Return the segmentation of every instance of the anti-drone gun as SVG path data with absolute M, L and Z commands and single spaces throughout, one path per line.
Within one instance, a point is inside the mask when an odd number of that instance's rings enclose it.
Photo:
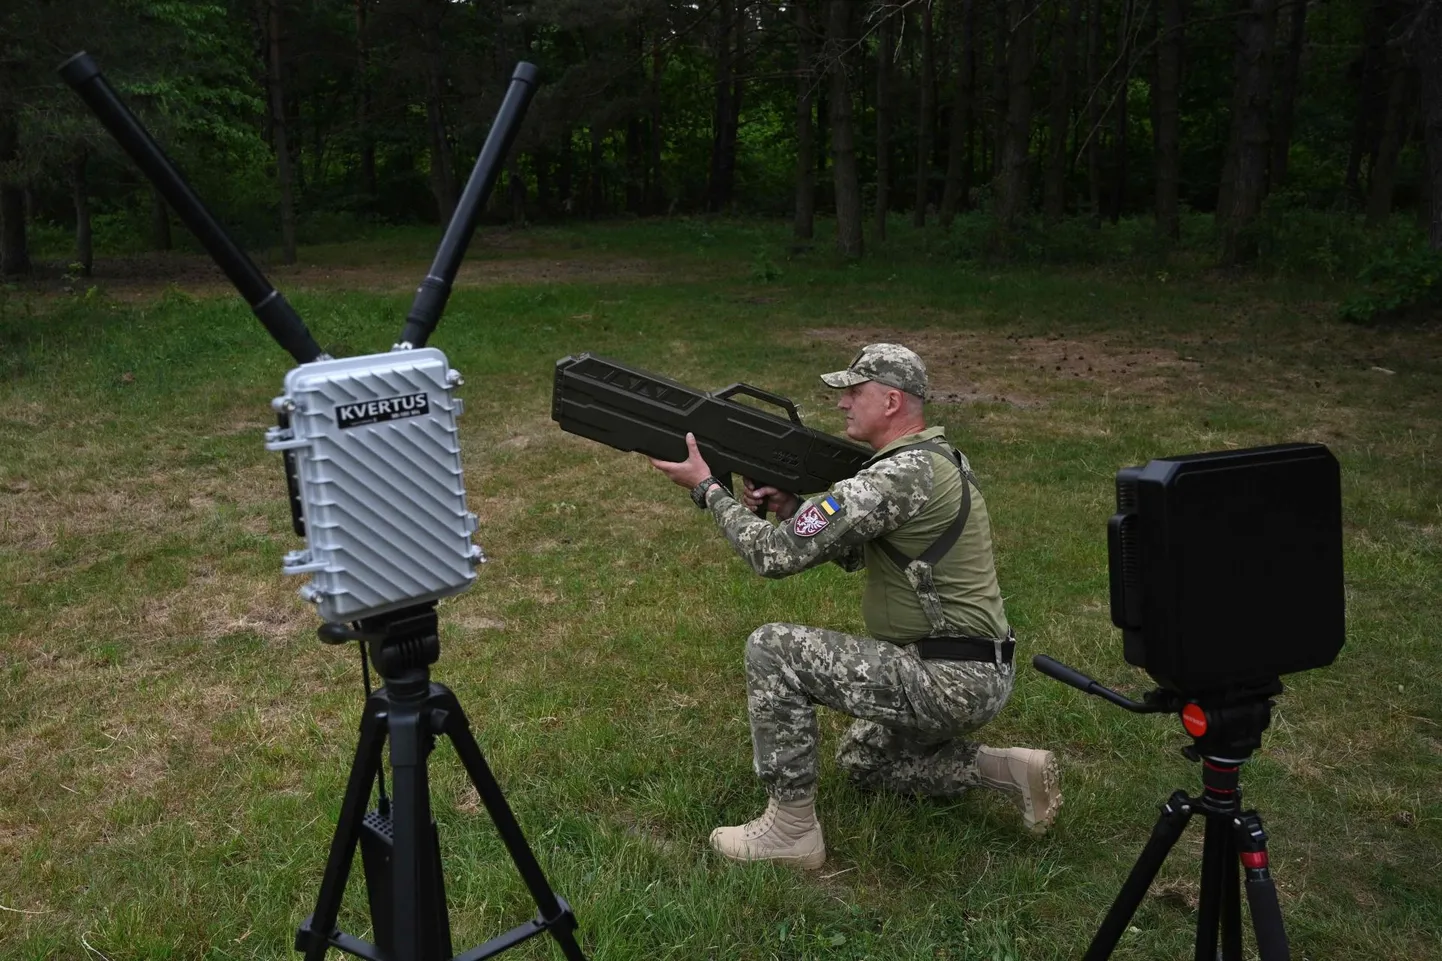
M 739 382 L 709 394 L 655 374 L 587 353 L 556 362 L 551 416 L 565 431 L 602 442 L 616 449 L 673 461 L 687 458 L 686 433 L 694 433 L 701 453 L 720 480 L 737 473 L 762 485 L 797 494 L 816 493 L 857 474 L 874 452 L 862 446 L 804 425 L 795 404 L 789 398 Z M 786 418 L 733 399 L 743 395 L 778 406 L 786 412 Z
M 437 828 L 431 816 L 426 763 L 438 734 L 448 734 L 538 908 L 537 917 L 461 955 L 468 961 L 481 961 L 545 931 L 555 937 L 569 961 L 582 961 L 572 909 L 550 889 L 481 753 L 457 698 L 428 674 L 440 654 L 436 602 L 469 588 L 485 555 L 471 540 L 477 518 L 467 511 L 456 420 L 463 406 L 455 391 L 463 382 L 441 351 L 425 346 L 444 309 L 464 253 L 536 88 L 537 68 L 519 63 L 427 276 L 418 288 L 399 340 L 389 352 L 339 359 L 326 356 L 294 310 L 226 234 L 137 119 L 129 112 L 88 55 L 80 53 L 63 63 L 60 73 L 167 200 L 242 294 L 268 332 L 300 364 L 284 378 L 284 393 L 271 403 L 279 423 L 266 434 L 265 447 L 283 454 L 294 530 L 308 545 L 284 557 L 284 573 L 312 576 L 300 592 L 326 621 L 318 633 L 329 643 L 359 640 L 387 683 L 367 697 L 360 740 L 314 913 L 300 926 L 294 946 L 310 961 L 320 961 L 331 946 L 373 961 L 395 958 L 435 961 L 452 956 Z M 375 944 L 344 933 L 336 922 L 356 846 L 362 849 Z M 380 767 L 387 737 L 395 783 L 394 799 L 387 797 Z M 366 814 L 373 786 L 381 785 L 378 809 Z

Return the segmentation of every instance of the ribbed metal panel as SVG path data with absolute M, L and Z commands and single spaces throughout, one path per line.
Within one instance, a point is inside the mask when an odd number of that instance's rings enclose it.
M 461 403 L 451 395 L 459 379 L 440 350 L 425 348 L 301 365 L 287 374 L 284 394 L 273 403 L 290 414 L 290 431 L 272 430 L 267 437 L 268 450 L 295 450 L 308 549 L 287 556 L 284 571 L 313 577 L 300 594 L 315 603 L 325 621 L 346 622 L 463 591 L 475 578 L 473 567 L 481 553 L 470 543 L 476 520 L 466 507 L 456 420 Z

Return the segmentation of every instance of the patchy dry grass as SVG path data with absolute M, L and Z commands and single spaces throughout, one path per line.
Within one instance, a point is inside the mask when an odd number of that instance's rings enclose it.
M 756 813 L 739 653 L 748 631 L 771 619 L 859 629 L 858 584 L 832 569 L 771 583 L 746 574 L 708 522 L 643 462 L 558 431 L 548 417 L 554 360 L 589 349 L 710 389 L 739 379 L 791 395 L 824 430 L 841 423 L 814 374 L 844 365 L 862 343 L 889 339 L 913 345 L 932 365 L 933 415 L 969 453 L 989 494 L 1008 610 L 1030 653 L 1046 652 L 1137 694 L 1148 682 L 1124 667 L 1107 609 L 1105 533 L 1115 469 L 1172 453 L 1305 439 L 1327 442 L 1344 465 L 1349 639 L 1334 667 L 1289 678 L 1264 745 L 1243 780 L 1266 820 L 1294 957 L 1442 960 L 1442 712 L 1435 633 L 1442 593 L 1442 337 L 1435 328 L 1378 331 L 1333 324 L 1323 291 L 1286 289 L 1253 279 L 987 269 L 896 260 L 848 266 L 784 259 L 779 280 L 750 280 L 757 235 L 672 225 L 647 242 L 634 229 L 513 237 L 479 247 L 434 341 L 467 376 L 462 426 L 469 499 L 489 560 L 474 590 L 443 602 L 440 677 L 456 691 L 553 884 L 577 909 L 591 958 L 1037 959 L 1079 956 L 1171 790 L 1199 783 L 1168 720 L 1135 718 L 1027 670 L 988 739 L 1049 746 L 1063 754 L 1068 808 L 1048 838 L 1023 837 L 1009 806 L 982 793 L 949 803 L 860 796 L 824 760 L 821 802 L 832 857 L 814 874 L 720 864 L 705 848 L 710 827 Z M 0 315 L 7 352 L 0 428 L 0 650 L 0 954 L 7 958 L 281 958 L 313 902 L 351 755 L 361 699 L 355 651 L 324 647 L 279 558 L 295 546 L 278 461 L 260 447 L 285 360 L 203 265 L 174 276 L 157 264 L 101 280 L 97 298 L 36 302 L 46 322 Z M 359 351 L 388 347 L 429 247 L 408 241 L 390 247 L 316 249 L 276 277 L 325 343 Z M 477 943 L 533 913 L 477 799 L 446 748 L 431 766 L 457 945 Z M 1196 828 L 1178 845 L 1116 957 L 1190 957 L 1201 839 Z M 348 896 L 346 926 L 367 928 L 359 876 Z M 846 719 L 823 716 L 823 741 L 833 744 Z M 529 944 L 516 957 L 552 957 L 547 945 Z

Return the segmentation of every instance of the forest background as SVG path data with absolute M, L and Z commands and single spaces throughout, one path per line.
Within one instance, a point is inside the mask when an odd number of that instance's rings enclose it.
M 383 224 L 440 223 L 450 214 L 516 60 L 538 63 L 544 83 L 487 217 L 508 223 L 725 213 L 789 219 L 804 251 L 820 215 L 845 257 L 886 241 L 888 215 L 942 227 L 954 256 L 1063 261 L 1095 258 L 1098 243 L 1083 230 L 1138 217 L 1155 223 L 1133 252 L 1163 258 L 1182 244 L 1221 264 L 1254 264 L 1362 281 L 1348 315 L 1385 318 L 1436 303 L 1442 228 L 1442 5 L 1434 0 L 708 0 L 226 0 L 12 0 L 0 15 L 0 265 L 7 276 L 26 275 L 38 260 L 86 275 L 96 256 L 189 244 L 160 199 L 59 82 L 54 67 L 81 47 L 91 52 L 239 240 L 290 263 L 297 243 L 347 240 Z

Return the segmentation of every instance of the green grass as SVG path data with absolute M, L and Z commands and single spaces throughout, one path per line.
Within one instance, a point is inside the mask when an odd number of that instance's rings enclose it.
M 820 808 L 832 856 L 819 873 L 723 864 L 705 845 L 710 828 L 754 816 L 763 801 L 751 770 L 740 650 L 748 632 L 768 620 L 860 629 L 859 583 L 834 568 L 772 583 L 749 575 L 708 520 L 641 460 L 564 434 L 548 419 L 551 367 L 564 354 L 592 350 L 710 389 L 739 379 L 790 395 L 825 430 L 841 423 L 814 374 L 845 364 L 859 342 L 886 335 L 917 344 L 951 399 L 930 409 L 973 459 L 991 506 L 1002 586 L 1026 654 L 1045 652 L 1137 695 L 1148 679 L 1125 665 L 1107 610 L 1105 529 L 1115 469 L 1173 453 L 1295 440 L 1325 441 L 1343 463 L 1349 642 L 1333 667 L 1289 677 L 1262 750 L 1243 772 L 1248 801 L 1264 814 L 1294 958 L 1442 959 L 1442 673 L 1432 636 L 1442 611 L 1441 336 L 1435 328 L 1373 330 L 1336 323 L 1337 286 L 1279 277 L 1213 274 L 1181 255 L 1165 265 L 1125 259 L 1063 269 L 958 263 L 940 234 L 901 232 L 861 265 L 791 250 L 782 229 L 716 221 L 516 231 L 477 239 L 474 284 L 459 288 L 433 341 L 466 376 L 463 435 L 469 497 L 490 562 L 475 589 L 441 605 L 444 653 L 435 676 L 456 691 L 553 887 L 576 908 L 589 958 L 1039 959 L 1079 957 L 1172 789 L 1200 789 L 1174 720 L 1130 715 L 1027 669 L 987 742 L 1047 746 L 1062 753 L 1067 802 L 1056 830 L 1041 840 L 1022 835 L 1015 810 L 982 792 L 951 802 L 862 797 L 839 779 L 827 755 L 846 719 L 825 714 Z M 289 958 L 294 928 L 312 908 L 351 758 L 362 700 L 355 651 L 323 646 L 279 559 L 294 548 L 278 461 L 260 442 L 288 363 L 234 294 L 155 289 L 116 299 L 103 283 L 89 296 L 10 295 L 1 303 L 0 674 L 0 956 L 7 958 Z M 389 348 L 436 237 L 419 229 L 315 249 L 275 276 L 325 347 L 345 355 Z M 430 764 L 458 949 L 532 916 L 525 890 L 446 746 Z M 1176 849 L 1115 957 L 1191 958 L 1201 833 L 1196 824 Z M 362 935 L 368 926 L 357 872 L 342 922 Z M 560 957 L 535 941 L 507 956 Z

